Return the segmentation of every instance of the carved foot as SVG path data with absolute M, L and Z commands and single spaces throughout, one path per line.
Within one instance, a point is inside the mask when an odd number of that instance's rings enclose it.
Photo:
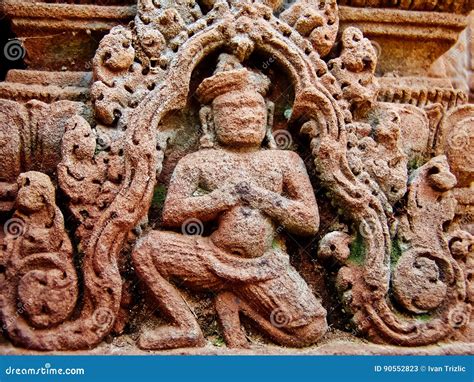
M 239 300 L 235 295 L 229 292 L 221 292 L 216 299 L 216 307 L 223 333 L 224 338 L 228 347 L 231 348 L 249 348 L 250 345 L 246 338 L 241 326 L 239 314 Z
M 191 327 L 193 328 L 186 327 L 164 326 L 159 328 L 142 332 L 137 345 L 142 349 L 151 350 L 162 350 L 178 348 L 195 347 L 203 347 L 205 344 L 205 339 L 199 327 Z

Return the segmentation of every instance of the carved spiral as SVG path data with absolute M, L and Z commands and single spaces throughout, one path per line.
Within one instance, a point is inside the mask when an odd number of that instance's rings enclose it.
M 72 312 L 75 306 L 78 294 L 77 283 L 77 278 L 73 267 L 55 259 L 55 254 L 47 254 L 43 255 L 38 255 L 33 258 L 28 258 L 26 262 L 18 273 L 19 279 L 17 290 L 19 301 L 23 304 L 25 313 L 32 325 L 37 328 L 45 328 L 55 326 L 67 319 Z
M 400 304 L 411 312 L 419 314 L 427 312 L 439 306 L 445 298 L 448 289 L 446 277 L 442 276 L 451 273 L 445 268 L 451 265 L 440 263 L 440 256 L 432 256 L 428 250 L 422 249 L 414 249 L 404 254 L 397 264 L 393 276 L 393 286 L 396 298 Z

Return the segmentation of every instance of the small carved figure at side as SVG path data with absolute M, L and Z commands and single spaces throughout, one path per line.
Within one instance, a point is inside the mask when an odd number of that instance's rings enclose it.
M 55 189 L 49 177 L 42 173 L 31 171 L 21 174 L 18 178 L 18 192 L 15 204 L 16 210 L 12 218 L 6 224 L 6 244 L 5 258 L 0 257 L 0 263 L 6 270 L 4 278 L 0 279 L 0 318 L 10 337 L 14 343 L 21 343 L 22 332 L 51 328 L 60 324 L 72 315 L 79 293 L 77 285 L 78 281 L 72 255 L 73 249 L 64 226 L 64 217 L 55 203 Z
M 201 140 L 203 148 L 181 159 L 174 170 L 164 207 L 163 220 L 165 225 L 181 231 L 151 231 L 137 243 L 132 256 L 139 277 L 146 283 L 161 311 L 169 321 L 169 325 L 146 331 L 140 337 L 139 346 L 148 349 L 161 349 L 204 345 L 204 337 L 197 321 L 180 294 L 169 280 L 179 279 L 191 290 L 206 290 L 216 293 L 216 308 L 222 325 L 224 337 L 229 347 L 247 347 L 248 343 L 240 324 L 240 314 L 247 316 L 263 332 L 281 346 L 301 347 L 313 344 L 327 331 L 326 312 L 305 281 L 290 264 L 282 234 L 313 235 L 318 231 L 319 217 L 315 196 L 303 161 L 295 152 L 263 148 L 276 146 L 272 136 L 268 108 L 264 98 L 269 86 L 268 78 L 259 73 L 244 68 L 234 56 L 221 54 L 214 76 L 204 80 L 196 91 L 203 106 L 201 113 L 204 135 Z M 218 227 L 207 236 L 202 236 L 205 223 Z

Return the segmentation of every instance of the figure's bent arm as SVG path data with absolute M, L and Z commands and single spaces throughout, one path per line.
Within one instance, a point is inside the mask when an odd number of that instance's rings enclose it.
M 260 209 L 282 225 L 288 230 L 301 235 L 311 235 L 317 233 L 319 226 L 319 217 L 318 208 L 313 189 L 303 162 L 299 156 L 295 155 L 290 158 L 284 177 L 285 196 L 261 188 L 257 188 L 255 197 L 250 197 L 254 201 L 250 203 Z
M 170 184 L 164 206 L 163 213 L 163 224 L 167 226 L 179 226 L 189 218 L 194 218 L 203 221 L 208 221 L 216 218 L 219 213 L 229 208 L 231 201 L 226 198 L 218 189 L 206 195 L 200 196 L 193 196 L 199 186 L 201 172 L 198 167 L 183 158 L 177 165 L 174 171 Z

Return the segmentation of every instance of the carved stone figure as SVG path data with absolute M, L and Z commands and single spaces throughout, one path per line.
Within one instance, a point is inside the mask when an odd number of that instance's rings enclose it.
M 30 325 L 34 328 L 43 329 L 57 325 L 71 316 L 78 296 L 77 277 L 72 258 L 72 246 L 65 230 L 62 213 L 55 204 L 55 191 L 52 183 L 47 175 L 37 172 L 25 172 L 18 177 L 18 194 L 16 200 L 16 210 L 12 218 L 7 223 L 6 250 L 1 259 L 1 266 L 6 270 L 1 280 L 2 294 L 0 300 L 0 313 L 4 324 L 2 329 L 11 331 L 13 341 Z M 15 312 L 20 306 L 25 317 L 16 317 Z
M 280 344 L 290 346 L 306 346 L 315 342 L 326 330 L 325 311 L 301 277 L 290 264 L 283 240 L 276 231 L 278 224 L 294 234 L 309 235 L 317 233 L 319 223 L 318 208 L 304 164 L 297 154 L 290 151 L 270 150 L 262 148 L 263 140 L 272 141 L 271 128 L 264 96 L 269 85 L 268 79 L 243 67 L 235 57 L 223 54 L 213 76 L 204 80 L 196 91 L 201 103 L 212 106 L 203 110 L 208 135 L 215 135 L 214 147 L 202 149 L 181 159 L 176 166 L 168 191 L 163 213 L 164 225 L 172 227 L 182 227 L 183 233 L 153 231 L 140 240 L 132 255 L 138 273 L 148 285 L 161 309 L 171 321 L 171 326 L 159 328 L 143 334 L 140 339 L 140 347 L 155 349 L 203 345 L 203 336 L 194 317 L 180 295 L 168 281 L 178 277 L 190 288 L 209 289 L 217 294 L 217 309 L 228 346 L 245 346 L 247 341 L 240 327 L 239 312 L 247 315 L 265 332 Z M 193 224 L 217 223 L 210 236 L 192 235 Z
M 460 31 L 467 25 L 468 1 L 406 4 L 344 1 L 343 9 L 333 0 L 210 0 L 202 1 L 114 0 L 108 5 L 87 2 L 4 0 L 2 5 L 19 39 L 5 41 L 2 50 L 11 68 L 0 85 L 0 268 L 1 352 L 19 353 L 22 347 L 46 352 L 98 348 L 101 353 L 173 350 L 208 346 L 218 353 L 221 346 L 273 352 L 279 347 L 308 347 L 308 352 L 361 353 L 472 353 L 474 340 L 473 134 L 474 109 L 465 90 L 431 64 L 454 44 Z M 51 29 L 63 36 L 51 41 Z

